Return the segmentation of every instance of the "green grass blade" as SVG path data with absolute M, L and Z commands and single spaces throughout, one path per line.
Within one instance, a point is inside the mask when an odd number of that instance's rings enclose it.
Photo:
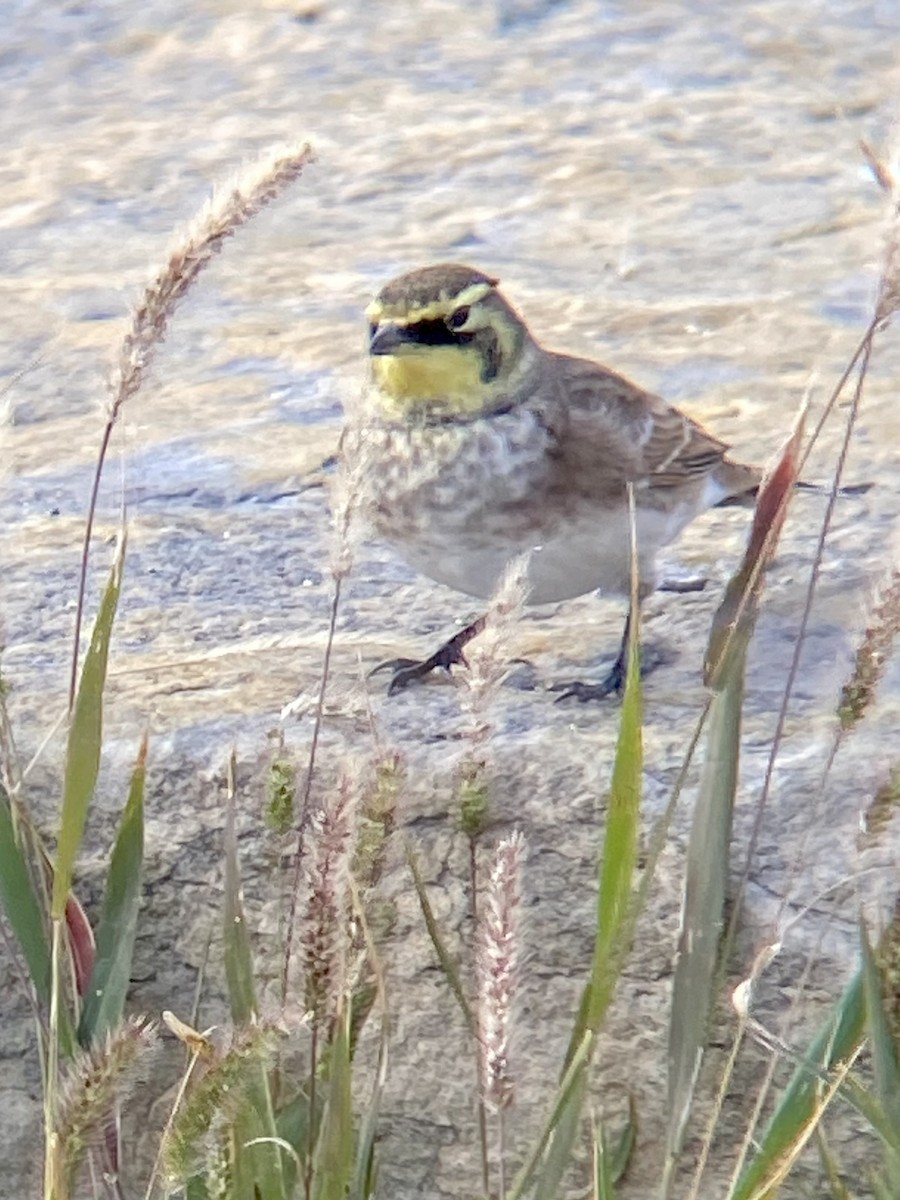
M 840 1172 L 840 1167 L 836 1157 L 827 1141 L 821 1125 L 817 1130 L 817 1146 L 821 1163 L 828 1188 L 830 1200 L 855 1200 L 853 1195 L 843 1182 Z
M 804 1060 L 800 1062 L 760 1140 L 756 1153 L 743 1172 L 729 1200 L 762 1200 L 775 1194 L 770 1185 L 788 1152 L 804 1137 L 819 1108 L 818 1097 L 823 1086 L 822 1076 L 840 1063 L 849 1061 L 859 1048 L 865 1033 L 865 1010 L 863 977 L 861 971 L 852 980 L 835 1006 L 829 1018 L 810 1046 Z
M 671 1005 L 668 1048 L 668 1105 L 667 1156 L 670 1166 L 680 1151 L 693 1097 L 695 1082 L 707 1041 L 707 1026 L 716 987 L 718 953 L 724 918 L 734 802 L 738 779 L 744 672 L 743 656 L 733 660 L 722 690 L 713 695 L 708 722 L 705 757 L 692 825 L 687 857 L 685 890 Z
M 596 1040 L 593 1034 L 587 1031 L 573 1053 L 554 1097 L 551 1111 L 527 1159 L 515 1179 L 506 1200 L 519 1200 L 531 1186 L 539 1170 L 548 1145 L 563 1117 L 573 1104 L 573 1094 L 583 1092 L 583 1080 Z
M 186 1182 L 184 1190 L 184 1200 L 209 1200 L 209 1192 L 205 1180 L 198 1176 L 194 1176 Z
M 643 762 L 642 727 L 642 692 L 638 628 L 635 620 L 629 642 L 628 665 L 608 810 L 599 884 L 595 946 L 590 983 L 591 998 L 587 1008 L 588 1027 L 594 1032 L 598 1030 L 608 1008 L 626 949 L 620 942 L 626 922 L 637 859 Z
M 369 1097 L 359 1116 L 353 1177 L 348 1192 L 349 1200 L 367 1200 L 375 1194 L 377 1175 L 375 1148 L 381 1104 L 387 1075 L 390 1023 L 385 982 L 382 968 L 355 882 L 351 884 L 354 906 L 364 936 L 369 963 L 373 978 L 371 990 L 377 1000 L 380 1013 L 380 1027 L 376 1067 Z M 350 1034 L 350 1056 L 352 1061 L 355 1051 L 355 1035 L 359 1022 L 356 1010 L 357 998 L 355 992 L 351 999 Z M 366 999 L 367 1012 L 373 1004 Z
M 885 1007 L 884 997 L 887 993 L 887 986 L 875 958 L 865 927 L 861 925 L 860 938 L 867 1023 L 870 1042 L 876 1093 L 880 1102 L 896 1131 L 893 1148 L 900 1151 L 900 1065 L 898 1058 L 897 1046 Z
M 258 1145 L 263 1134 L 257 1114 L 249 1098 L 245 1098 L 245 1102 L 238 1113 L 233 1116 L 230 1131 L 231 1150 L 230 1173 L 227 1193 L 229 1200 L 261 1200 L 262 1188 L 258 1186 L 257 1165 L 260 1152 L 278 1154 L 277 1150 L 271 1151 Z
M 583 1107 L 587 1089 L 588 1065 L 586 1061 L 575 1074 L 571 1086 L 565 1090 L 563 1101 L 560 1107 L 546 1154 L 538 1173 L 533 1194 L 534 1200 L 556 1200 L 563 1177 L 572 1160 L 572 1149 L 579 1131 Z
M 70 718 L 63 787 L 63 798 L 58 837 L 50 916 L 55 920 L 63 920 L 74 868 L 98 774 L 102 741 L 102 711 L 110 640 L 120 593 L 126 541 L 123 535 L 119 542 L 111 572 L 93 628 L 90 645 L 84 661 L 74 707 Z
M 251 1200 L 288 1200 L 289 1193 L 283 1164 L 292 1158 L 287 1149 L 278 1144 L 278 1137 L 265 1064 L 257 1064 L 258 1078 L 250 1084 L 247 1103 L 235 1123 L 235 1150 L 234 1154 L 235 1174 Z
M 609 1155 L 606 1140 L 605 1130 L 602 1125 L 598 1128 L 595 1121 L 592 1131 L 593 1155 L 593 1183 L 595 1200 L 615 1200 L 615 1188 L 613 1176 L 610 1167 Z
M 298 1169 L 298 1161 L 302 1162 L 309 1143 L 309 1100 L 305 1092 L 298 1092 L 279 1108 L 276 1117 L 277 1136 L 289 1144 L 297 1157 L 290 1155 L 286 1156 L 283 1166 L 287 1195 L 293 1195 Z
M 894 1145 L 900 1135 L 900 1130 L 888 1118 L 878 1098 L 860 1083 L 858 1078 L 850 1076 L 843 1081 L 840 1091 L 841 1097 L 854 1107 L 873 1132 L 880 1136 L 886 1147 Z
M 286 1151 L 275 1143 L 278 1133 L 266 1063 L 259 1063 L 248 1091 L 247 1103 L 235 1124 L 234 1168 L 239 1192 L 252 1180 L 252 1189 L 248 1194 L 256 1200 L 285 1200 L 288 1195 L 284 1166 Z M 235 757 L 233 752 L 229 762 L 224 843 L 225 868 L 224 923 L 223 937 L 226 979 L 232 1018 L 237 1026 L 255 1022 L 258 1012 L 251 946 L 243 904 L 235 822 L 234 785 Z M 248 1147 L 250 1141 L 258 1143 Z
M 413 878 L 414 885 L 429 935 L 438 958 L 440 966 L 461 1009 L 470 1033 L 475 1034 L 475 1023 L 471 1008 L 464 991 L 458 968 L 444 942 L 430 903 L 420 871 L 412 849 L 408 844 L 405 848 L 407 862 Z
M 900 1195 L 900 1065 L 898 1061 L 897 1045 L 885 1005 L 885 997 L 889 992 L 889 987 L 876 960 L 865 927 L 861 925 L 860 938 L 862 954 L 862 970 L 868 1031 L 877 1099 L 883 1118 L 876 1126 L 884 1142 L 884 1154 L 883 1181 L 895 1195 Z M 897 939 L 896 918 L 882 940 L 882 945 Z
M 78 1035 L 80 1043 L 88 1048 L 121 1022 L 130 977 L 141 891 L 144 843 L 144 796 L 147 744 L 146 735 L 140 747 L 136 764 L 132 775 L 128 797 L 111 857 L 102 912 L 97 934 L 95 961 L 89 984 L 86 990 Z
M 639 632 L 635 621 L 629 642 L 627 671 L 603 849 L 600 858 L 596 934 L 590 977 L 583 993 L 570 1040 L 565 1062 L 566 1066 L 588 1030 L 595 1032 L 599 1029 L 612 996 L 634 925 L 634 914 L 631 903 L 631 889 L 637 857 L 643 760 L 642 735 L 642 687 L 640 675 Z
M 225 879 L 223 915 L 224 919 L 223 939 L 226 979 L 232 1020 L 239 1025 L 255 1020 L 258 1012 L 254 978 L 252 953 L 243 904 L 235 822 L 235 809 L 233 787 L 235 761 L 233 752 L 229 765 L 229 781 L 224 838 Z
M 628 1108 L 628 1116 L 625 1124 L 613 1148 L 606 1151 L 606 1156 L 608 1160 L 609 1173 L 613 1182 L 617 1182 L 624 1175 L 635 1149 L 638 1128 L 636 1104 L 633 1095 L 629 1095 Z
M 764 583 L 764 574 L 772 558 L 796 482 L 805 410 L 801 410 L 793 431 L 774 466 L 760 486 L 745 554 L 714 616 L 705 658 L 705 677 L 714 694 L 710 702 L 705 757 L 688 852 L 684 899 L 669 1030 L 667 1155 L 663 1179 L 663 1195 L 669 1194 L 691 1109 L 696 1081 L 707 1042 L 707 1024 L 714 1000 L 727 885 L 734 803 L 738 780 L 742 710 L 747 650 L 756 624 Z
M 595 942 L 590 975 L 574 1024 L 565 1061 L 557 1115 L 545 1133 L 547 1148 L 536 1186 L 535 1198 L 553 1200 L 571 1158 L 587 1087 L 587 1060 L 582 1069 L 571 1075 L 577 1048 L 593 1046 L 611 1001 L 627 951 L 633 925 L 632 887 L 637 860 L 643 761 L 639 620 L 633 619 L 628 646 L 626 679 L 607 814 L 605 836 L 600 860 Z M 638 613 L 636 574 L 633 579 L 632 612 Z
M 337 1020 L 328 1055 L 328 1095 L 316 1150 L 313 1193 L 316 1200 L 345 1200 L 353 1171 L 355 1157 L 351 1085 L 351 1069 L 349 1027 L 349 1014 L 346 1010 Z
M 596 1200 L 616 1200 L 616 1184 L 623 1177 L 634 1150 L 637 1134 L 637 1119 L 634 1098 L 629 1095 L 629 1112 L 624 1126 L 616 1140 L 615 1146 L 610 1147 L 605 1125 L 601 1123 L 598 1130 L 596 1122 L 592 1131 L 594 1159 L 594 1184 Z
M 0 902 L 20 947 L 39 998 L 45 1005 L 50 1003 L 50 949 L 42 913 L 25 859 L 16 838 L 9 796 L 0 783 Z

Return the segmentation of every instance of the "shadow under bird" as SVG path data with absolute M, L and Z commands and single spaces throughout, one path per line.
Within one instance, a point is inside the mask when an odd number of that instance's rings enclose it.
M 527 602 L 535 605 L 561 601 L 595 591 L 603 595 L 630 596 L 631 547 L 627 484 L 634 488 L 640 601 L 659 586 L 656 555 L 702 512 L 714 506 L 753 503 L 763 470 L 728 458 L 726 445 L 682 412 L 595 361 L 544 349 L 489 275 L 463 264 L 438 264 L 404 273 L 386 284 L 368 307 L 371 378 L 353 427 L 364 480 L 364 504 L 369 522 L 417 571 L 470 596 L 488 599 L 510 559 L 529 551 Z M 392 672 L 389 691 L 396 691 L 436 668 L 465 662 L 463 648 L 483 627 L 482 617 L 458 633 L 422 662 L 400 659 L 381 665 Z M 624 679 L 630 611 L 619 652 L 609 674 L 597 684 L 566 684 L 565 694 L 590 701 L 620 690 Z

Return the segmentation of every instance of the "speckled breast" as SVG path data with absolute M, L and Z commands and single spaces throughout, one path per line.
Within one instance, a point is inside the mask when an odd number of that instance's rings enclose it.
M 499 541 L 512 548 L 531 545 L 554 520 L 544 509 L 550 437 L 533 413 L 519 410 L 474 420 L 405 426 L 375 424 L 364 429 L 363 442 L 368 484 L 367 506 L 370 520 L 381 535 L 406 547 L 407 556 L 414 558 L 416 547 L 426 551 L 461 538 L 470 549 Z

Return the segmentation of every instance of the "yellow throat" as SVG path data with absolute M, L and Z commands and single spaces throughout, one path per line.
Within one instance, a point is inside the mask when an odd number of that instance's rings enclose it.
M 386 285 L 366 310 L 370 322 L 369 345 L 373 384 L 372 402 L 388 419 L 410 422 L 440 418 L 468 419 L 497 410 L 508 401 L 510 387 L 526 364 L 521 353 L 527 333 L 523 322 L 496 290 L 497 281 L 472 268 L 457 264 L 440 264 L 401 275 Z
M 473 416 L 489 407 L 494 388 L 482 380 L 482 359 L 476 348 L 461 350 L 456 347 L 424 347 L 420 350 L 376 357 L 371 360 L 379 407 L 388 415 L 407 419 L 426 410 Z

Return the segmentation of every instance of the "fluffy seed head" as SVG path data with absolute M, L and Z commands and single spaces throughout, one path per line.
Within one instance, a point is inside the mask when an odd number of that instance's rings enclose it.
M 513 1012 L 518 980 L 519 958 L 519 929 L 521 902 L 521 872 L 525 851 L 524 837 L 517 830 L 498 845 L 486 892 L 478 942 L 479 1023 L 482 1045 L 482 1085 L 485 1101 L 499 1111 L 512 1104 L 514 1083 L 510 1067 L 510 1050 Z
M 348 772 L 343 775 L 337 787 L 324 806 L 311 815 L 311 843 L 306 867 L 307 901 L 301 925 L 300 938 L 303 951 L 305 1003 L 316 1022 L 333 1017 L 346 982 L 346 962 L 349 940 L 349 877 L 357 826 L 356 822 L 359 796 L 359 779 Z

